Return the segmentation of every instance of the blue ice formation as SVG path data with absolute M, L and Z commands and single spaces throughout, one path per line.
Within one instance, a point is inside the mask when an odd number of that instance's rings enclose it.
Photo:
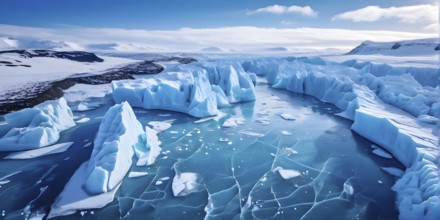
M 43 147 L 54 144 L 58 141 L 61 132 L 75 126 L 71 110 L 68 106 L 64 97 L 57 100 L 46 101 L 32 108 L 28 108 L 15 112 L 9 113 L 4 116 L 6 124 L 1 126 L 6 126 L 7 133 L 4 136 L 0 138 L 0 151 L 16 151 L 34 149 Z
M 246 73 L 239 63 L 222 64 L 220 63 L 206 63 L 204 64 L 195 64 L 184 67 L 175 72 L 168 72 L 165 78 L 154 78 L 146 79 L 117 81 L 112 83 L 114 101 L 117 103 L 128 101 L 133 107 L 141 107 L 147 109 L 159 109 L 175 111 L 185 113 L 195 117 L 205 117 L 212 116 L 217 114 L 217 109 L 233 103 L 251 101 L 255 100 L 255 94 L 252 76 Z

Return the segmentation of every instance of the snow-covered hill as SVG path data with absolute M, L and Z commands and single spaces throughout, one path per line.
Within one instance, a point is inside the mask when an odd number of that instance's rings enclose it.
M 351 51 L 346 54 L 348 55 L 369 55 L 376 54 L 398 56 L 407 56 L 430 55 L 440 54 L 440 38 L 430 38 L 428 39 L 422 39 L 402 41 L 392 42 L 379 42 L 365 41 Z
M 23 38 L 0 37 L 0 50 L 23 49 L 35 49 L 44 50 L 67 51 L 81 51 L 85 49 L 79 45 L 75 43 L 62 41 L 46 40 L 42 40 Z
M 213 46 L 211 47 L 202 48 L 200 51 L 205 52 L 224 52 L 225 50 L 219 47 Z
M 104 52 L 116 52 L 114 51 L 123 52 L 163 52 L 164 50 L 165 49 L 152 47 L 147 45 L 130 43 L 103 43 L 99 44 L 90 44 L 83 46 L 85 47 L 89 50 L 93 51 Z

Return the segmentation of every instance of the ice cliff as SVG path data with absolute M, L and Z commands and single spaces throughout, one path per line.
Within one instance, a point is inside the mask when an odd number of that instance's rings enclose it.
M 235 103 L 255 100 L 255 94 L 253 81 L 251 76 L 245 72 L 239 63 L 229 63 L 225 64 L 215 63 L 208 63 L 200 64 L 198 63 L 185 66 L 171 72 L 166 73 L 162 78 L 155 78 L 132 80 L 117 81 L 112 83 L 113 97 L 116 103 L 127 101 L 133 106 L 148 109 L 159 109 L 168 110 L 186 113 L 195 117 L 205 117 L 212 116 L 217 114 L 217 109 Z

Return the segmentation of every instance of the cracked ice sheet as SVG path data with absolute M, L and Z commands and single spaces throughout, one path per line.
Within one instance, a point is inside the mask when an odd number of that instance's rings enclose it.
M 332 152 L 336 154 L 344 153 L 348 159 L 351 155 L 348 149 L 357 149 L 356 144 L 350 141 L 351 133 L 348 126 L 332 128 L 334 119 L 319 111 L 304 110 L 304 102 L 295 98 L 293 104 L 283 107 L 286 103 L 279 102 L 276 109 L 268 109 L 270 105 L 260 106 L 261 100 L 255 104 L 255 112 L 262 112 L 266 109 L 269 113 L 265 116 L 274 122 L 266 126 L 262 126 L 252 118 L 254 113 L 242 105 L 223 109 L 231 117 L 242 117 L 248 120 L 246 124 L 233 128 L 222 128 L 220 122 L 210 120 L 194 125 L 194 119 L 170 112 L 170 118 L 177 118 L 172 128 L 161 133 L 159 139 L 164 143 L 160 146 L 164 149 L 154 165 L 147 167 L 137 167 L 136 171 L 149 172 L 145 177 L 125 180 L 121 186 L 119 200 L 98 213 L 119 211 L 123 217 L 129 212 L 131 217 L 164 218 L 175 216 L 191 219 L 202 217 L 232 219 L 240 216 L 258 219 L 274 216 L 279 217 L 300 218 L 306 214 L 311 217 L 313 213 L 325 213 L 320 209 L 327 205 L 337 211 L 351 203 L 341 202 L 345 185 L 351 185 L 354 196 L 363 190 L 359 185 L 360 181 L 347 174 L 335 172 L 338 162 L 334 160 L 327 161 Z M 205 189 L 174 198 L 172 188 L 174 176 L 178 173 L 197 173 Z M 291 170 L 296 170 L 302 174 L 294 178 L 285 180 L 277 173 L 272 171 L 278 166 Z M 164 121 L 160 116 L 140 112 L 138 116 L 145 126 L 150 121 Z M 293 123 L 288 123 L 277 114 L 288 113 L 300 118 Z M 377 181 L 383 179 L 382 189 L 390 186 L 390 181 L 380 176 L 373 180 L 374 185 L 379 185 Z M 251 136 L 240 132 L 244 130 L 265 135 Z M 291 136 L 281 135 L 283 130 L 294 131 Z M 356 207 L 362 207 L 363 202 L 358 202 Z M 378 165 L 368 164 L 369 169 Z M 341 129 L 340 137 L 336 136 Z M 285 96 L 280 100 L 288 100 Z M 156 186 L 157 181 L 163 182 Z M 392 165 L 382 165 L 387 168 Z M 294 106 L 297 102 L 301 106 Z M 389 203 L 394 205 L 394 200 Z M 287 97 L 292 96 L 288 92 Z M 142 178 L 142 184 L 138 183 Z

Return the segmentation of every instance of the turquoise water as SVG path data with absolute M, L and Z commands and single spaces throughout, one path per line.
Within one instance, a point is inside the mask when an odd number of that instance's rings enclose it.
M 179 113 L 155 110 L 134 109 L 139 121 L 145 126 L 151 121 L 174 120 L 171 128 L 158 134 L 163 151 L 154 165 L 147 167 L 133 167 L 131 171 L 148 172 L 145 176 L 125 179 L 112 203 L 101 209 L 89 210 L 69 216 L 62 219 L 154 219 L 271 219 L 354 219 L 397 219 L 397 212 L 394 207 L 395 193 L 390 189 L 396 180 L 380 167 L 394 167 L 404 169 L 396 160 L 383 158 L 371 153 L 370 142 L 350 131 L 351 122 L 334 115 L 340 111 L 332 105 L 320 102 L 313 98 L 270 88 L 265 82 L 256 85 L 257 101 L 239 104 L 221 110 L 225 116 L 195 124 L 198 119 Z M 101 118 L 111 103 L 98 109 L 81 113 L 75 113 L 77 117 L 90 117 L 90 121 L 62 133 L 60 142 L 75 141 L 74 145 L 66 152 L 28 160 L 0 160 L 0 178 L 17 173 L 7 178 L 9 182 L 0 185 L 0 212 L 4 210 L 4 218 L 22 218 L 30 213 L 48 213 L 51 204 L 79 165 L 88 159 L 91 153 L 93 139 L 97 131 Z M 201 180 L 201 189 L 188 195 L 180 197 L 173 196 L 171 187 L 175 171 L 197 173 Z M 237 127 L 229 128 L 222 127 L 223 122 L 230 117 L 238 118 L 240 123 Z M 283 179 L 279 172 L 280 168 L 296 175 L 292 179 Z M 295 120 L 285 120 L 290 117 Z

